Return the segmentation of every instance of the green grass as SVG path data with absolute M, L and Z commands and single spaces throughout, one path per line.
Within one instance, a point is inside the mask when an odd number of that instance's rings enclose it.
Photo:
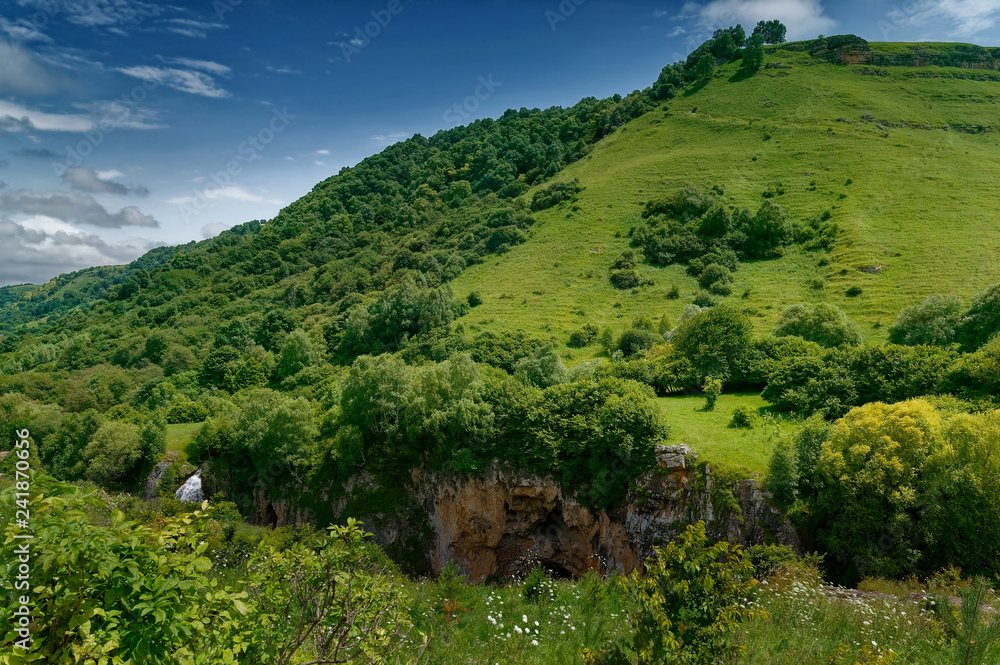
M 658 399 L 657 402 L 671 428 L 670 443 L 688 445 L 713 464 L 737 471 L 753 474 L 764 474 L 777 441 L 782 436 L 790 435 L 802 425 L 800 420 L 772 416 L 766 402 L 756 393 L 724 394 L 720 396 L 713 411 L 704 411 L 704 397 L 669 397 Z M 738 406 L 748 406 L 758 413 L 753 429 L 737 429 L 728 427 L 734 411 Z
M 669 195 L 688 182 L 706 188 L 721 185 L 726 205 L 758 207 L 766 188 L 781 182 L 786 193 L 775 198 L 795 220 L 807 220 L 827 209 L 844 232 L 832 254 L 813 254 L 794 248 L 779 260 L 743 263 L 736 273 L 733 299 L 751 308 L 758 333 L 769 332 L 782 308 L 797 302 L 831 302 L 844 308 L 862 327 L 868 341 L 881 342 L 899 310 L 935 293 L 955 293 L 966 299 L 1000 279 L 1000 182 L 993 176 L 1000 168 L 1000 132 L 973 134 L 944 129 L 945 125 L 983 125 L 1000 128 L 996 82 L 923 77 L 918 74 L 970 73 L 946 68 L 886 68 L 888 76 L 862 76 L 863 67 L 834 65 L 802 53 L 778 52 L 767 58 L 790 65 L 791 69 L 771 69 L 741 80 L 735 64 L 719 68 L 710 83 L 633 121 L 598 144 L 590 155 L 559 173 L 557 180 L 578 179 L 584 188 L 577 201 L 537 213 L 531 240 L 466 271 L 452 283 L 457 298 L 478 290 L 485 301 L 462 320 L 471 330 L 515 328 L 565 344 L 571 332 L 586 322 L 621 330 L 637 315 L 677 317 L 698 288 L 681 266 L 639 268 L 655 285 L 627 292 L 615 290 L 608 281 L 608 267 L 629 245 L 628 230 L 641 222 L 640 211 L 648 199 Z M 570 363 L 594 357 L 597 347 L 575 350 L 563 348 Z M 680 285 L 680 300 L 665 299 L 672 284 Z M 864 290 L 857 298 L 845 294 L 855 284 Z M 876 275 L 860 270 L 881 265 Z M 812 286 L 818 276 L 823 288 Z
M 182 423 L 180 424 L 169 424 L 166 426 L 167 432 L 167 454 L 174 453 L 178 454 L 181 460 L 185 460 L 184 447 L 193 440 L 204 423 Z
M 456 663 L 557 665 L 582 664 L 581 647 L 607 648 L 614 638 L 628 634 L 627 611 L 619 584 L 589 578 L 579 581 L 551 580 L 541 603 L 525 602 L 522 584 L 513 580 L 501 585 L 463 586 L 446 590 L 432 579 L 410 585 L 415 628 L 429 637 L 427 663 L 444 665 Z M 942 655 L 942 629 L 933 616 L 912 604 L 863 598 L 851 601 L 827 598 L 814 574 L 784 572 L 761 587 L 754 604 L 769 615 L 741 625 L 734 639 L 748 651 L 738 662 L 748 665 L 790 665 L 826 663 L 832 665 L 907 663 L 929 665 Z M 458 595 L 457 609 L 451 613 L 443 612 L 443 597 Z M 531 635 L 514 631 L 513 626 L 532 629 Z

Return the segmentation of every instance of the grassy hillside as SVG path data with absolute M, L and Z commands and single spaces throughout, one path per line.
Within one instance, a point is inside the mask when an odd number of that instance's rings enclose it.
M 617 130 L 584 159 L 564 169 L 556 180 L 578 179 L 584 189 L 576 201 L 537 213 L 533 238 L 503 256 L 469 269 L 452 283 L 456 294 L 479 290 L 486 302 L 464 319 L 475 329 L 524 328 L 531 334 L 552 335 L 562 343 L 583 321 L 620 328 L 636 316 L 662 312 L 676 318 L 698 287 L 680 266 L 639 268 L 655 285 L 634 292 L 617 291 L 607 280 L 609 264 L 629 245 L 628 230 L 637 224 L 645 201 L 672 193 L 685 183 L 723 188 L 727 204 L 756 208 L 768 187 L 780 185 L 785 193 L 773 199 L 801 221 L 828 209 L 844 233 L 830 256 L 791 249 L 782 259 L 743 263 L 737 272 L 733 299 L 746 292 L 760 333 L 769 330 L 782 308 L 796 302 L 832 302 L 862 323 L 866 337 L 878 342 L 900 309 L 932 293 L 954 293 L 966 298 L 1000 279 L 1000 217 L 994 204 L 1000 197 L 1000 186 L 995 177 L 1000 161 L 1000 82 L 957 77 L 995 75 L 989 72 L 942 68 L 882 68 L 830 64 L 806 53 L 777 50 L 767 55 L 767 68 L 751 78 L 738 72 L 739 62 L 719 67 L 710 81 Z M 665 297 L 672 284 L 680 285 L 681 298 L 669 301 Z M 844 292 L 857 285 L 863 293 L 851 299 Z

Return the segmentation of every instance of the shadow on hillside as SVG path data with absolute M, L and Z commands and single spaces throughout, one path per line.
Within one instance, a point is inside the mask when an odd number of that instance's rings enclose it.
M 701 91 L 714 77 L 708 77 L 703 79 L 696 83 L 685 91 L 682 96 L 684 97 L 688 97 Z
M 744 81 L 755 76 L 757 72 L 749 72 L 741 68 L 727 80 L 730 83 L 736 83 Z

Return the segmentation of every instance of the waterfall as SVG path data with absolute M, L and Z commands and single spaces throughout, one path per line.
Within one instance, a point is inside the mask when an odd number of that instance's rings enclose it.
M 180 502 L 202 502 L 205 498 L 202 490 L 201 469 L 199 468 L 196 473 L 189 477 L 181 487 L 176 491 L 175 496 Z

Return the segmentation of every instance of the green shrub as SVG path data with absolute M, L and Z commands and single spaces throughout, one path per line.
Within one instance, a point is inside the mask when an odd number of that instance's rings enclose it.
M 567 345 L 573 348 L 581 348 L 586 346 L 593 342 L 597 337 L 599 332 L 597 328 L 591 324 L 586 324 L 582 329 L 572 332 Z
M 702 387 L 702 389 L 705 399 L 705 403 L 704 410 L 709 411 L 714 410 L 718 398 L 722 392 L 722 381 L 711 377 L 707 377 Z
M 711 290 L 714 286 L 718 285 L 727 286 L 732 282 L 733 278 L 732 273 L 730 269 L 717 263 L 711 263 L 704 268 L 698 277 L 698 283 L 702 288 Z
M 848 288 L 844 294 L 848 297 L 856 297 L 862 295 L 863 289 L 859 286 L 855 285 Z
M 962 313 L 962 304 L 960 299 L 953 295 L 937 295 L 926 298 L 921 304 L 903 308 L 889 330 L 889 341 L 896 344 L 911 345 L 931 345 L 947 347 L 954 341 Z
M 533 196 L 530 206 L 532 210 L 542 210 L 556 205 L 566 200 L 575 200 L 577 194 L 583 189 L 575 178 L 572 182 L 555 182 L 551 184 L 547 188 L 537 191 Z
M 751 348 L 752 324 L 747 313 L 728 305 L 719 306 L 704 310 L 688 318 L 682 318 L 677 327 L 671 334 L 670 341 L 676 350 L 690 362 L 695 371 L 703 377 L 713 376 L 724 382 L 728 381 L 734 369 L 748 354 Z
M 186 423 L 194 423 L 204 421 L 208 416 L 208 411 L 206 407 L 200 403 L 187 400 L 182 400 L 174 403 L 166 413 L 166 421 L 171 424 Z
M 797 497 L 798 477 L 795 450 L 787 440 L 781 439 L 776 446 L 769 462 L 767 477 L 764 485 L 765 489 L 771 493 L 774 502 L 777 506 L 786 509 L 794 503 Z
M 711 308 L 716 306 L 718 302 L 711 294 L 705 291 L 699 291 L 692 300 L 692 304 L 702 308 Z
M 473 291 L 468 294 L 467 299 L 468 306 L 471 308 L 477 307 L 483 303 L 482 297 L 478 291 Z
M 969 351 L 975 350 L 983 346 L 1000 331 L 1000 284 L 996 284 L 976 295 L 970 307 L 964 314 L 956 331 L 956 337 L 964 350 Z
M 615 345 L 616 349 L 621 351 L 624 357 L 628 358 L 637 355 L 659 343 L 663 342 L 662 335 L 647 329 L 633 327 L 624 331 L 619 337 Z
M 756 418 L 756 414 L 754 409 L 746 405 L 739 405 L 734 411 L 730 421 L 727 427 L 742 429 L 751 429 L 754 425 Z
M 777 337 L 794 335 L 828 348 L 845 345 L 856 346 L 862 343 L 862 335 L 860 327 L 848 318 L 845 312 L 835 305 L 821 303 L 816 305 L 804 304 L 793 304 L 783 311 L 771 334 Z
M 614 663 L 637 662 L 655 664 L 687 663 L 693 665 L 714 665 L 720 662 L 734 662 L 747 649 L 734 643 L 731 636 L 743 622 L 767 616 L 765 612 L 753 608 L 746 603 L 753 595 L 757 582 L 750 576 L 754 568 L 737 547 L 725 542 L 710 544 L 703 521 L 686 529 L 679 540 L 661 548 L 655 547 L 655 556 L 647 560 L 645 574 L 634 573 L 623 583 L 629 600 L 628 619 L 630 628 L 610 651 L 602 654 L 589 653 L 589 663 Z
M 612 285 L 617 289 L 626 290 L 640 287 L 642 283 L 636 272 L 632 269 L 624 269 L 622 270 L 611 270 L 609 273 L 609 279 Z
M 538 349 L 515 363 L 514 370 L 515 376 L 526 382 L 541 388 L 545 388 L 568 380 L 568 373 L 566 368 L 553 345 L 548 345 Z

